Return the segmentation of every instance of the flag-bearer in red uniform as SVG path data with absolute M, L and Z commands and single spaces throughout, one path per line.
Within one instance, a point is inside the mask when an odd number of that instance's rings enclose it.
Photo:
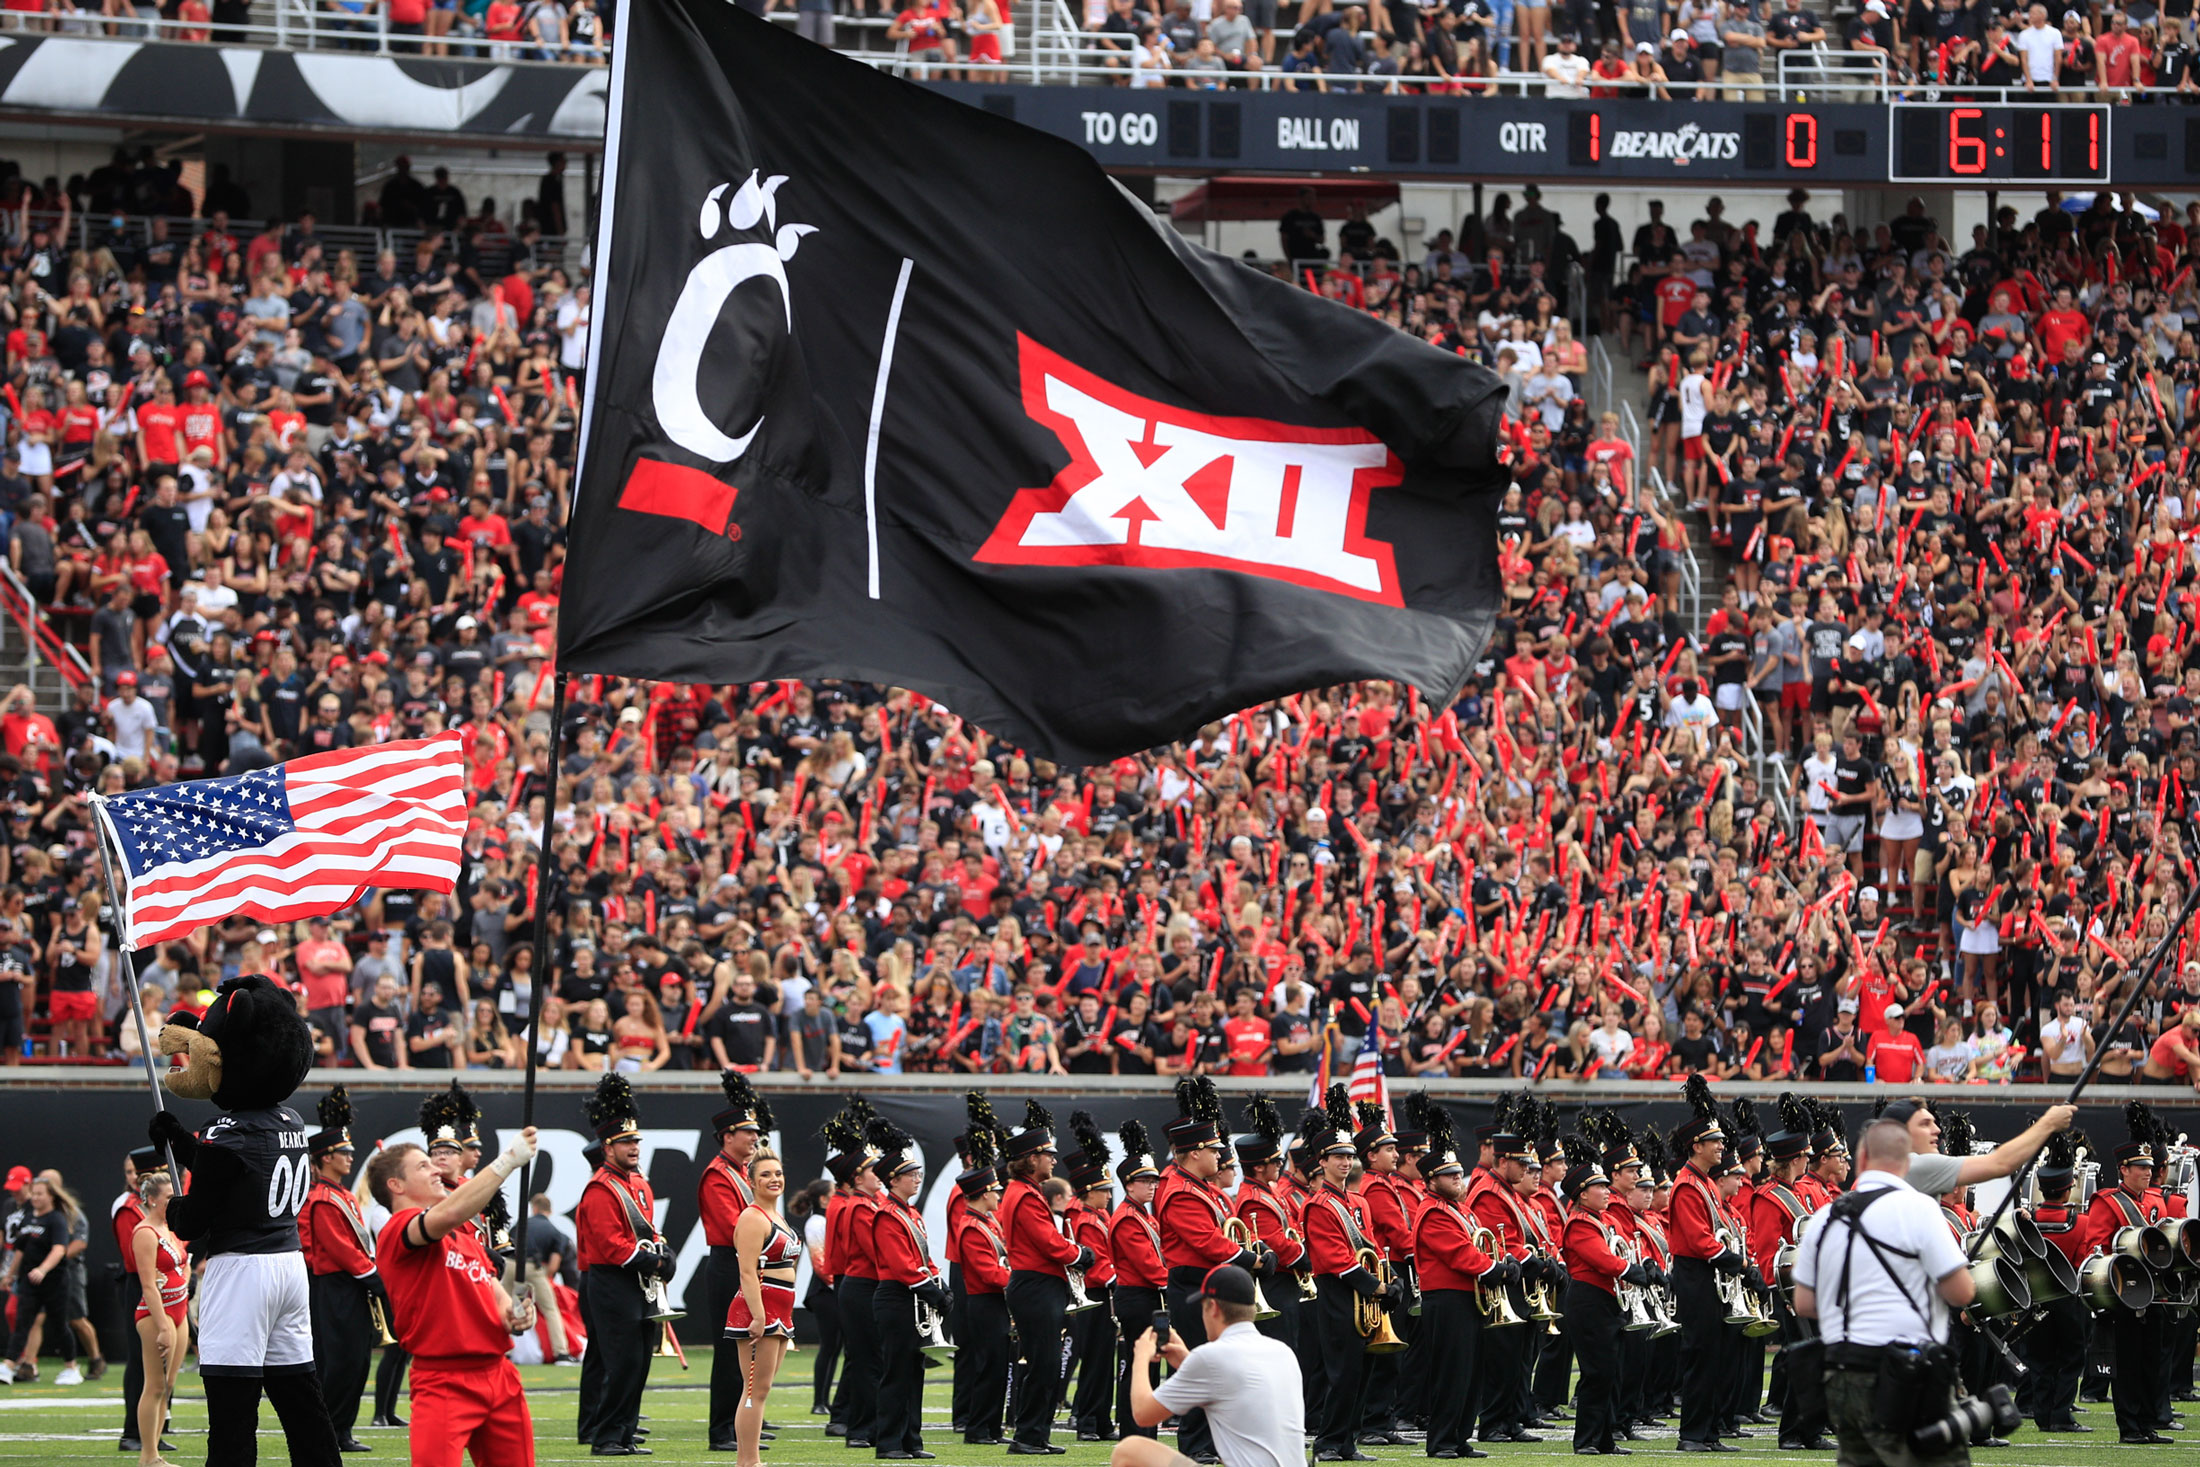
M 1484 1289 L 1492 1299 L 1520 1276 L 1516 1261 L 1493 1259 L 1476 1245 L 1480 1227 L 1467 1207 L 1465 1169 L 1456 1152 L 1451 1117 L 1443 1107 L 1430 1104 L 1424 1112 L 1428 1149 L 1419 1167 L 1432 1195 L 1418 1208 L 1413 1235 L 1423 1303 L 1415 1367 L 1426 1374 L 1429 1411 L 1426 1450 L 1430 1457 L 1447 1459 L 1487 1457 L 1471 1445 L 1481 1385 L 1477 1362 L 1484 1347 L 1509 1348 L 1504 1335 L 1484 1335 Z
M 1332 1086 L 1322 1110 L 1308 1110 L 1300 1121 L 1300 1140 L 1317 1156 L 1320 1181 L 1304 1208 L 1304 1236 L 1318 1292 L 1309 1321 L 1319 1336 L 1324 1379 L 1315 1395 L 1316 1417 L 1309 1423 L 1319 1461 L 1370 1461 L 1356 1446 L 1366 1395 L 1368 1336 L 1359 1329 L 1361 1301 L 1383 1302 L 1384 1282 L 1367 1265 L 1366 1252 L 1376 1252 L 1361 1195 L 1345 1189 L 1355 1157 L 1350 1107 L 1342 1084 Z
M 1202 1287 L 1210 1269 L 1232 1262 L 1263 1278 L 1272 1276 L 1272 1251 L 1265 1271 L 1261 1262 L 1264 1250 L 1243 1248 L 1225 1235 L 1231 1216 L 1229 1198 L 1214 1184 L 1227 1148 L 1220 1099 L 1210 1079 L 1187 1077 L 1176 1082 L 1179 1118 L 1165 1127 L 1174 1154 L 1157 1187 L 1155 1205 L 1168 1271 L 1168 1295 L 1172 1332 L 1192 1349 L 1205 1343 Z M 1205 1411 L 1194 1409 L 1181 1417 L 1177 1450 L 1196 1460 L 1215 1455 Z
M 512 1337 L 534 1328 L 533 1300 L 524 1290 L 515 1301 L 499 1282 L 499 1268 L 469 1223 L 484 1209 L 508 1176 L 536 1153 L 536 1132 L 531 1126 L 498 1157 L 453 1191 L 423 1150 L 409 1144 L 383 1149 L 368 1166 L 372 1196 L 393 1214 L 378 1237 L 377 1253 L 392 1306 L 392 1326 L 412 1360 L 411 1460 L 416 1467 L 456 1467 L 470 1455 L 475 1467 L 530 1467 L 535 1459 L 531 1418 L 518 1371 L 507 1357 Z
M 1075 1192 L 1066 1215 L 1072 1238 L 1095 1256 L 1083 1276 L 1084 1295 L 1097 1307 L 1080 1312 L 1068 1321 L 1076 1386 L 1070 1399 L 1072 1419 L 1080 1441 L 1111 1441 L 1118 1438 L 1114 1423 L 1117 1376 L 1114 1368 L 1117 1340 L 1112 1309 L 1112 1294 L 1116 1271 L 1109 1248 L 1108 1220 L 1113 1201 L 1107 1143 L 1090 1113 L 1080 1110 L 1071 1114 L 1071 1130 L 1080 1148 L 1067 1159 L 1065 1173 Z
M 1041 1188 L 1053 1175 L 1057 1157 L 1049 1111 L 1027 1099 L 1024 1127 L 1009 1138 L 1006 1148 L 1010 1178 L 999 1211 L 1011 1272 L 1005 1295 L 1015 1328 L 1023 1368 L 1015 1371 L 1012 1409 L 1015 1425 L 1011 1454 L 1049 1454 L 1051 1428 L 1062 1390 L 1062 1345 L 1069 1294 L 1065 1269 L 1090 1267 L 1094 1255 L 1062 1231 Z
M 639 1455 L 641 1397 L 662 1330 L 653 1300 L 662 1298 L 655 1286 L 674 1272 L 674 1257 L 655 1227 L 655 1196 L 639 1168 L 641 1128 L 627 1077 L 615 1072 L 604 1076 L 586 1104 L 587 1119 L 604 1148 L 604 1163 L 587 1181 L 575 1216 L 577 1261 L 582 1271 L 581 1308 L 588 1338 L 579 1385 L 579 1438 L 596 1456 Z
M 1719 1415 L 1731 1397 L 1737 1360 L 1717 1289 L 1717 1274 L 1743 1275 L 1749 1266 L 1745 1251 L 1729 1245 L 1723 1200 L 1714 1175 L 1724 1159 L 1726 1137 L 1708 1084 L 1700 1074 L 1689 1077 L 1684 1090 L 1693 1115 L 1673 1132 L 1672 1144 L 1676 1159 L 1686 1156 L 1675 1177 L 1669 1209 L 1672 1280 L 1680 1328 L 1680 1373 L 1681 1405 L 1678 1448 L 1685 1453 L 1722 1451 L 1717 1428 Z
M 903 1460 L 931 1456 L 923 1448 L 921 1414 L 924 1367 L 916 1314 L 919 1304 L 944 1321 L 950 1296 L 935 1262 L 923 1219 L 915 1204 L 923 1179 L 922 1157 L 909 1133 L 884 1120 L 874 1123 L 874 1135 L 881 1154 L 874 1168 L 885 1189 L 872 1218 L 873 1252 L 877 1268 L 872 1320 L 878 1342 L 880 1373 L 871 1437 L 880 1460 Z
M 997 1137 L 993 1131 L 974 1125 L 967 1135 L 971 1166 L 955 1179 L 964 1205 L 952 1228 L 949 1259 L 960 1268 L 964 1286 L 964 1337 L 957 1340 L 955 1369 L 964 1386 L 964 1440 L 967 1445 L 1004 1446 L 1002 1434 L 1008 1380 L 1010 1322 L 1004 1294 L 1009 1278 L 1007 1252 L 996 1228 L 995 1215 L 1002 1189 L 996 1158 Z
M 309 1275 L 309 1299 L 321 1392 L 343 1451 L 368 1451 L 356 1438 L 355 1425 L 378 1335 L 371 1316 L 376 1299 L 387 1309 L 387 1298 L 372 1251 L 373 1241 L 358 1203 L 348 1186 L 355 1152 L 350 1132 L 352 1109 L 346 1087 L 339 1085 L 320 1102 L 316 1112 L 322 1128 L 307 1139 L 314 1177 L 299 1217 L 300 1239 Z
M 711 1118 L 720 1148 L 705 1167 L 698 1188 L 699 1214 L 709 1251 L 704 1271 L 704 1319 L 722 1323 L 741 1284 L 733 1234 L 743 1213 L 755 1200 L 748 1174 L 749 1162 L 775 1123 L 769 1107 L 744 1074 L 728 1068 L 720 1077 L 728 1105 Z M 743 1372 L 733 1350 L 714 1351 L 710 1380 L 708 1438 L 711 1450 L 736 1450 L 735 1419 L 743 1393 Z
M 1116 1270 L 1113 1303 L 1118 1329 L 1118 1368 L 1117 1411 L 1123 1435 L 1157 1436 L 1157 1428 L 1137 1424 L 1130 1410 L 1130 1377 L 1135 1339 L 1151 1327 L 1152 1316 L 1165 1308 L 1167 1273 L 1160 1230 L 1151 1210 L 1160 1176 L 1145 1124 L 1131 1120 L 1118 1129 L 1125 1156 L 1115 1167 L 1124 1195 L 1108 1221 L 1109 1254 Z

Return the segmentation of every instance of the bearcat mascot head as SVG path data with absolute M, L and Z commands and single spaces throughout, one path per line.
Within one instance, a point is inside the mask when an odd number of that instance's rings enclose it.
M 180 1097 L 210 1101 L 230 1112 L 264 1110 L 283 1104 L 294 1093 L 313 1063 L 311 1032 L 293 996 L 263 974 L 249 974 L 223 981 L 214 1001 L 201 1016 L 178 1011 L 166 1021 L 156 1041 L 163 1056 L 183 1056 L 184 1063 L 167 1071 L 162 1080 L 166 1088 Z

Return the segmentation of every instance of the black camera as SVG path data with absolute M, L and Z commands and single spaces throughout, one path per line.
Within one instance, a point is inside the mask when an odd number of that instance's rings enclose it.
M 1950 1451 L 1980 1435 L 2003 1436 L 2020 1426 L 2023 1418 L 2014 1404 L 2012 1390 L 2006 1385 L 1995 1385 L 1980 1396 L 1965 1397 L 1956 1401 L 1945 1417 L 1913 1428 L 1911 1438 L 1913 1449 L 1922 1455 L 1936 1455 Z

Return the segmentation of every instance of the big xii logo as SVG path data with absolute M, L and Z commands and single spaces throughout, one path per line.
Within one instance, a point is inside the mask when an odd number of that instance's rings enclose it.
M 1361 429 L 1312 429 L 1256 419 L 1217 417 L 1175 409 L 1116 387 L 1019 334 L 1022 399 L 1026 413 L 1057 433 L 1072 462 L 1046 488 L 1021 490 L 976 558 L 980 562 L 1043 565 L 1115 565 L 1157 568 L 1209 567 L 1253 574 L 1393 606 L 1403 605 L 1391 547 L 1364 534 L 1371 491 L 1400 482 L 1403 468 L 1380 440 Z

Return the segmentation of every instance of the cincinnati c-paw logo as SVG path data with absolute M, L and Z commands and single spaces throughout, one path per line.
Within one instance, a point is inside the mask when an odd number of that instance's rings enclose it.
M 767 280 L 778 291 L 786 329 L 792 333 L 791 295 L 784 267 L 813 226 L 776 221 L 776 192 L 788 178 L 777 174 L 759 183 L 759 171 L 754 171 L 723 205 L 720 200 L 731 185 L 721 183 L 710 190 L 698 215 L 698 233 L 706 243 L 718 236 L 721 226 L 733 233 L 753 229 L 761 218 L 771 239 L 729 243 L 702 258 L 689 273 L 666 326 L 655 362 L 652 384 L 653 405 L 661 430 L 673 443 L 704 460 L 724 465 L 741 457 L 763 424 L 762 414 L 735 434 L 726 432 L 701 405 L 697 387 L 703 356 L 726 303 L 735 290 L 752 281 Z

